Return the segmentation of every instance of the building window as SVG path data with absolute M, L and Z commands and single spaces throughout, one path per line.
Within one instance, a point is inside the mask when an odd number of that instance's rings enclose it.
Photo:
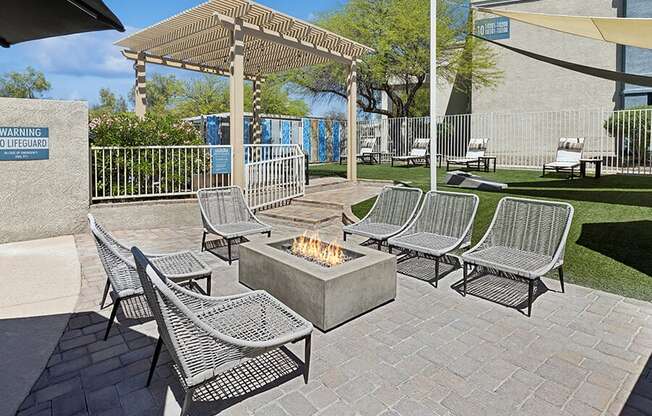
M 650 76 L 652 67 L 652 50 L 643 49 L 634 47 L 625 46 L 623 50 L 623 64 L 624 72 Z M 631 85 L 625 85 L 622 92 L 624 108 L 630 108 L 639 106 L 652 105 L 652 88 L 647 88 Z M 648 0 L 625 0 L 624 4 L 625 8 L 625 16 L 633 18 L 647 18 L 652 17 L 652 3 Z

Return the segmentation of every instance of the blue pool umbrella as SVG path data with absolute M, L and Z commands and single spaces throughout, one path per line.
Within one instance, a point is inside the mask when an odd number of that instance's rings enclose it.
M 14 44 L 27 41 L 70 34 L 106 30 L 116 30 L 121 32 L 125 30 L 121 22 L 105 4 L 100 0 L 2 0 L 0 8 L 0 46 L 7 48 Z

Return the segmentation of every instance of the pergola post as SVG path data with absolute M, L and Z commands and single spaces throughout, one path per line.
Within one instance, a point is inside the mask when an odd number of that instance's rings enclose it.
M 136 83 L 134 88 L 135 105 L 134 110 L 136 115 L 140 118 L 144 118 L 147 110 L 146 81 L 146 65 L 145 54 L 140 52 L 134 64 Z
M 261 110 L 261 103 L 262 83 L 264 82 L 264 78 L 257 77 L 253 81 L 253 109 L 252 126 L 253 138 L 252 142 L 255 144 L 260 144 L 262 140 L 261 120 L 260 116 Z
M 430 180 L 431 190 L 437 191 L 437 154 L 438 150 L 437 143 L 438 139 L 437 128 L 437 66 L 436 53 L 437 35 L 436 30 L 437 0 L 431 0 L 430 3 L 430 86 L 430 146 Z
M 347 179 L 350 181 L 357 181 L 357 63 L 355 59 L 350 64 L 349 73 L 347 80 L 347 154 Z
M 245 179 L 244 136 L 244 35 L 242 29 L 242 19 L 235 19 L 235 23 L 233 29 L 230 33 L 230 79 L 229 88 L 230 94 L 230 143 L 232 151 L 232 184 L 239 186 L 244 189 L 246 188 Z

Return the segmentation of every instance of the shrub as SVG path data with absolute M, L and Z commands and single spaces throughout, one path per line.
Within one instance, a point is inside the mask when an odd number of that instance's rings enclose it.
M 148 114 L 142 120 L 132 113 L 120 113 L 116 114 L 104 114 L 94 118 L 89 122 L 90 140 L 92 146 L 160 146 L 183 145 L 200 145 L 204 143 L 200 132 L 189 123 L 167 114 Z
M 622 162 L 625 164 L 637 164 L 645 160 L 649 160 L 652 146 L 651 134 L 652 120 L 652 107 L 644 106 L 629 109 L 625 111 L 614 112 L 604 123 L 604 127 L 608 134 L 616 140 L 616 147 L 625 157 L 628 163 Z
M 205 173 L 210 165 L 209 153 L 201 150 L 191 151 L 187 149 L 164 149 L 154 148 L 135 151 L 129 148 L 140 146 L 187 146 L 204 144 L 202 136 L 191 124 L 169 115 L 149 114 L 142 120 L 132 113 L 101 114 L 89 121 L 90 143 L 95 147 L 115 147 L 110 149 L 97 150 L 92 153 L 93 192 L 99 196 L 129 196 L 145 190 L 149 193 L 186 192 L 191 189 L 191 176 Z

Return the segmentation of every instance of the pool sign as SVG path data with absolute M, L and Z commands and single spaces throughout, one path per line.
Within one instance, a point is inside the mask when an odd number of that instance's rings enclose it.
M 495 18 L 481 19 L 474 22 L 474 34 L 481 37 L 491 40 L 501 40 L 510 38 L 510 19 L 506 17 L 499 17 Z
M 226 174 L 231 173 L 231 150 L 230 146 L 228 147 L 224 147 L 212 148 L 211 151 L 212 174 Z
M 49 159 L 49 129 L 37 127 L 6 127 L 0 126 L 0 161 L 29 160 L 44 160 Z

